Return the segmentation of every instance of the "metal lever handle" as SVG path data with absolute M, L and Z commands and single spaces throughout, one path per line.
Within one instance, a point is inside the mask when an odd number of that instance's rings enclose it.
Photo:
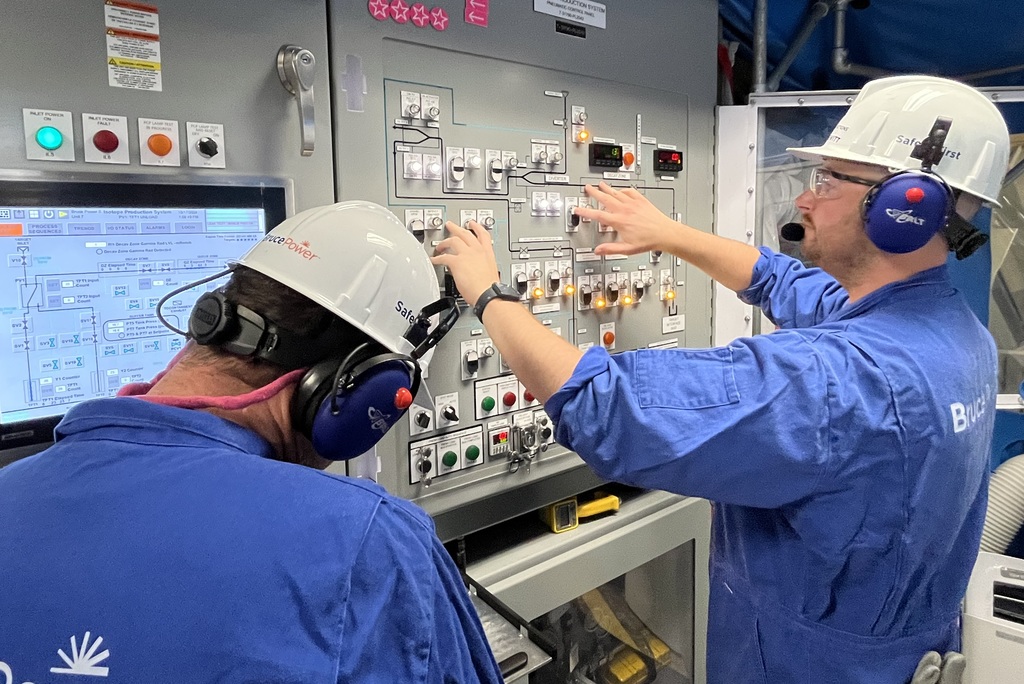
M 309 50 L 292 45 L 285 45 L 280 48 L 277 57 L 277 65 L 279 77 L 286 90 L 297 98 L 301 122 L 302 138 L 301 155 L 310 157 L 313 153 L 315 144 L 315 121 L 313 85 L 316 68 L 315 58 Z

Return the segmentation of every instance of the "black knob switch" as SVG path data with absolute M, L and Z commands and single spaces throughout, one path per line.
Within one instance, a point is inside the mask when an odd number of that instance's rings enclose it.
M 443 409 L 442 414 L 443 417 L 450 422 L 457 422 L 459 419 L 457 413 L 455 409 L 452 405 L 448 405 Z
M 218 154 L 219 148 L 218 144 L 214 139 L 207 137 L 202 137 L 197 143 L 197 150 L 205 157 L 211 158 Z
M 424 459 L 419 462 L 417 467 L 421 474 L 427 474 L 432 468 L 432 461 Z
M 415 417 L 415 423 L 421 428 L 426 428 L 430 425 L 431 419 L 430 414 L 425 411 L 420 411 Z
M 550 427 L 543 427 L 540 432 L 540 436 L 541 436 L 543 440 L 547 440 L 552 436 L 552 431 Z

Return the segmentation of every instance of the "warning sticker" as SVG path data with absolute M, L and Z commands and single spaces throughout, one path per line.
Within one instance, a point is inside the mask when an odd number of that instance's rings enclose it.
M 121 0 L 105 0 L 105 7 L 108 83 L 111 87 L 117 87 L 153 91 L 162 91 L 162 82 L 158 11 L 155 6 Z

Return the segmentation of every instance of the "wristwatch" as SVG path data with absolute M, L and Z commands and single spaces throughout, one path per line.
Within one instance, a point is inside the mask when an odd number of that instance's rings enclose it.
M 521 294 L 513 287 L 504 283 L 498 282 L 494 282 L 492 286 L 483 292 L 479 297 L 473 309 L 475 315 L 482 323 L 482 313 L 487 304 L 496 298 L 499 299 L 518 302 L 521 298 Z

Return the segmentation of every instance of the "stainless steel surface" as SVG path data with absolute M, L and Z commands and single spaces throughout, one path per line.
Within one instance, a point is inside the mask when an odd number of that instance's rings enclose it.
M 285 45 L 280 48 L 277 57 L 277 65 L 279 77 L 285 88 L 297 98 L 301 129 L 301 155 L 306 156 L 312 155 L 315 148 L 315 118 L 313 85 L 315 81 L 316 67 L 315 57 L 309 50 L 292 45 Z
M 500 615 L 477 595 L 472 594 L 471 599 L 483 626 L 486 638 L 496 660 L 500 663 L 505 659 L 519 652 L 525 652 L 528 658 L 526 666 L 522 669 L 510 674 L 506 679 L 507 682 L 512 682 L 528 675 L 551 661 L 551 657 L 521 633 L 519 629 Z

